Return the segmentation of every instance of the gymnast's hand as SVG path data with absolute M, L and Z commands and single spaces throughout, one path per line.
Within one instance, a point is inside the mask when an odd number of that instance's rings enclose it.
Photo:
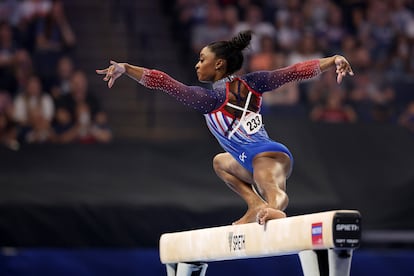
M 352 76 L 354 75 L 354 74 L 350 65 L 348 61 L 342 56 L 339 55 L 335 57 L 334 62 L 336 67 L 337 79 L 337 83 L 340 84 L 343 78 L 347 73 Z
M 108 82 L 108 86 L 110 89 L 113 85 L 116 79 L 120 77 L 121 75 L 125 73 L 125 63 L 118 63 L 114 61 L 110 61 L 110 65 L 111 64 L 108 68 L 100 70 L 96 70 L 96 73 L 101 74 L 105 74 L 105 76 L 103 79 L 103 80 Z

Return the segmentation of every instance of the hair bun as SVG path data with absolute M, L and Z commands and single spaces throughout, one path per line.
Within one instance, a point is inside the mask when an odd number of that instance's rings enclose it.
M 250 30 L 245 30 L 247 31 L 242 31 L 240 32 L 228 42 L 230 47 L 236 49 L 234 50 L 240 51 L 244 50 L 250 43 L 252 36 L 252 31 Z

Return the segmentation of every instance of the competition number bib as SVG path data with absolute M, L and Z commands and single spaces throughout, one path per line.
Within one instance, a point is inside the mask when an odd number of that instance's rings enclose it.
M 262 121 L 262 114 L 252 112 L 247 115 L 241 120 L 241 123 L 243 127 L 248 134 L 253 134 L 259 131 L 262 126 L 263 122 Z

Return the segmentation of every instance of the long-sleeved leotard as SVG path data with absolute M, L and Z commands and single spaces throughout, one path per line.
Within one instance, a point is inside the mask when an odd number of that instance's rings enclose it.
M 143 75 L 139 82 L 146 87 L 152 89 L 158 89 L 163 91 L 172 96 L 185 105 L 193 108 L 205 114 L 214 110 L 220 106 L 226 99 L 226 94 L 225 87 L 218 84 L 225 82 L 226 78 L 213 84 L 213 90 L 207 89 L 197 86 L 188 86 L 179 82 L 162 71 L 145 69 Z M 319 60 L 311 60 L 283 68 L 272 71 L 263 71 L 253 72 L 240 77 L 250 85 L 250 87 L 261 94 L 265 92 L 274 90 L 279 87 L 288 82 L 297 81 L 314 77 L 320 73 Z
M 225 151 L 229 152 L 240 164 L 250 171 L 252 171 L 252 161 L 255 155 L 261 152 L 268 151 L 284 152 L 293 160 L 292 156 L 288 149 L 283 145 L 273 141 L 268 137 L 267 133 L 262 125 L 258 131 L 252 134 L 248 133 L 245 128 L 241 127 L 234 130 L 235 126 L 239 123 L 240 117 L 235 117 L 224 109 L 228 103 L 229 93 L 226 83 L 232 82 L 237 77 L 229 76 L 212 84 L 212 90 L 197 86 L 189 86 L 182 84 L 163 72 L 155 70 L 144 69 L 140 83 L 148 88 L 161 90 L 172 96 L 185 105 L 191 107 L 204 114 L 208 127 Z M 319 60 L 311 60 L 283 68 L 272 71 L 260 71 L 254 72 L 238 77 L 256 97 L 260 98 L 264 92 L 273 91 L 284 84 L 289 82 L 312 78 L 321 72 Z M 257 111 L 254 112 L 260 112 L 260 105 Z M 257 103 L 261 104 L 261 98 Z M 230 131 L 234 132 L 229 136 Z

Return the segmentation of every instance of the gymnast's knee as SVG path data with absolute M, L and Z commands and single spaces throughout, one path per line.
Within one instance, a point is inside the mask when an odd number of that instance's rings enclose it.
M 220 153 L 215 156 L 214 155 L 213 162 L 213 168 L 215 172 L 219 175 L 223 173 L 224 169 L 224 166 L 226 158 L 225 153 Z

